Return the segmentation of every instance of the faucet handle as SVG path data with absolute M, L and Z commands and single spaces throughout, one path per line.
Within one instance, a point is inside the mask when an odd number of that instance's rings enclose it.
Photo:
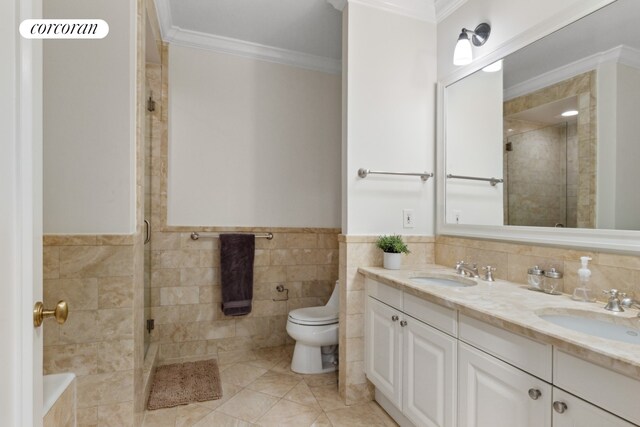
M 623 292 L 619 292 L 617 289 L 612 289 L 610 290 L 603 290 L 604 294 L 609 296 L 609 300 L 604 308 L 609 311 L 618 312 L 623 312 L 624 310 L 620 303 L 620 297 L 624 298 L 627 295 Z
M 487 281 L 491 282 L 495 281 L 493 274 L 496 270 L 496 268 L 489 265 L 486 266 L 481 268 L 484 272 L 485 270 L 484 280 Z

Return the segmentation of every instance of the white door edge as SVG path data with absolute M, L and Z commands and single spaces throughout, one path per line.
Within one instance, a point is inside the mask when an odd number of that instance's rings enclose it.
M 8 0 L 0 3 L 0 76 L 0 295 L 4 307 L 0 312 L 0 342 L 5 343 L 0 348 L 0 410 L 3 426 L 42 426 L 42 329 L 34 330 L 32 318 L 33 303 L 42 298 L 42 42 L 22 39 L 17 30 L 22 19 L 42 17 L 42 0 Z

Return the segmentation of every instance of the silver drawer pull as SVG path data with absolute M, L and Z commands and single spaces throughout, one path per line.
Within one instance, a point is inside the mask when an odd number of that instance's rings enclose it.
M 536 400 L 542 395 L 541 390 L 532 388 L 528 390 L 528 394 L 531 399 Z
M 399 317 L 396 315 L 392 315 L 391 320 L 394 322 L 399 320 Z
M 565 412 L 567 409 L 567 404 L 564 402 L 559 401 L 555 401 L 553 404 L 553 407 L 555 411 L 561 414 Z

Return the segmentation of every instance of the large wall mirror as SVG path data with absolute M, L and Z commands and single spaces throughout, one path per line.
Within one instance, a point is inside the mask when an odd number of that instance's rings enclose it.
M 468 234 L 459 230 L 485 230 L 475 234 L 488 237 L 490 229 L 521 238 L 529 236 L 514 229 L 545 236 L 540 241 L 553 243 L 553 232 L 567 237 L 568 229 L 577 229 L 572 235 L 594 235 L 621 237 L 620 233 L 603 230 L 640 230 L 640 25 L 636 24 L 640 13 L 640 2 L 636 0 L 617 0 L 557 31 L 445 87 L 443 107 L 443 157 L 441 164 L 444 197 L 440 199 L 439 229 L 442 234 Z M 640 232 L 626 233 L 623 238 L 627 250 L 639 242 Z

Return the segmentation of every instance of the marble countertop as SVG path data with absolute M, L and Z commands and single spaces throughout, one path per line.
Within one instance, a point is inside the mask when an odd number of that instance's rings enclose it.
M 500 280 L 493 282 L 487 282 L 480 279 L 473 279 L 478 285 L 466 287 L 451 287 L 432 285 L 420 285 L 408 280 L 412 277 L 423 276 L 460 279 L 452 268 L 435 265 L 431 265 L 423 268 L 415 269 L 390 270 L 373 267 L 360 267 L 359 272 L 367 277 L 434 303 L 455 309 L 461 313 L 544 343 L 550 344 L 569 353 L 627 375 L 640 379 L 640 345 L 621 342 L 589 335 L 561 327 L 540 318 L 537 314 L 580 314 L 584 316 L 625 324 L 640 329 L 640 321 L 637 310 L 627 309 L 621 313 L 615 313 L 604 310 L 602 302 L 592 303 L 574 301 L 566 294 L 554 295 L 528 290 L 526 285 Z

